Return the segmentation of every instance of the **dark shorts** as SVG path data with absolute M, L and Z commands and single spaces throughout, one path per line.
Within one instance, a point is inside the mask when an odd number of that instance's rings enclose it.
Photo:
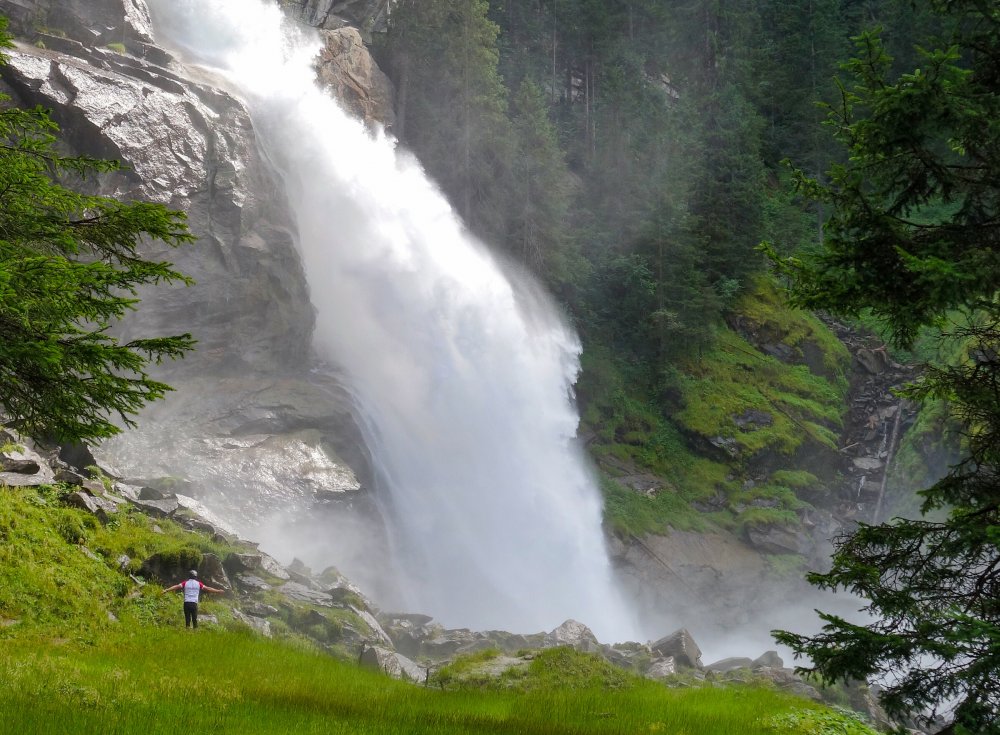
M 185 626 L 190 627 L 197 628 L 198 606 L 198 602 L 184 602 L 183 606 L 185 618 Z

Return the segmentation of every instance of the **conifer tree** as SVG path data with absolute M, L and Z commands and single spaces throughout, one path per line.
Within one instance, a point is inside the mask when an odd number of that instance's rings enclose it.
M 849 590 L 867 599 L 873 622 L 863 626 L 826 613 L 824 630 L 815 637 L 777 631 L 776 638 L 812 660 L 812 669 L 827 679 L 877 679 L 883 686 L 882 701 L 891 715 L 922 715 L 953 707 L 954 723 L 944 731 L 958 735 L 995 735 L 1000 732 L 1000 305 L 1000 13 L 994 5 L 968 0 L 935 0 L 933 7 L 949 19 L 954 32 L 922 53 L 921 67 L 897 76 L 877 32 L 860 36 L 858 57 L 848 64 L 855 85 L 843 89 L 841 102 L 831 108 L 829 121 L 847 150 L 847 162 L 830 170 L 828 186 L 799 174 L 803 189 L 832 208 L 821 251 L 813 257 L 780 261 L 798 305 L 850 314 L 868 308 L 883 319 L 899 345 L 910 345 L 922 327 L 939 326 L 963 312 L 965 324 L 955 335 L 968 343 L 968 360 L 952 368 L 930 368 L 925 380 L 907 390 L 911 398 L 945 397 L 965 432 L 965 456 L 942 481 L 922 492 L 924 513 L 944 514 L 944 521 L 926 517 L 865 526 L 839 540 L 830 572 L 809 577 L 819 587 Z
M 7 106 L 0 110 L 0 273 L 0 409 L 5 421 L 27 434 L 65 441 L 91 441 L 116 434 L 146 402 L 161 398 L 170 387 L 148 376 L 149 363 L 181 356 L 194 346 L 190 335 L 137 339 L 122 343 L 108 332 L 112 325 L 138 304 L 137 288 L 149 284 L 190 281 L 168 263 L 143 259 L 139 247 L 146 238 L 176 245 L 192 240 L 183 214 L 153 203 L 122 201 L 79 193 L 63 182 L 119 169 L 115 162 L 60 155 L 57 151 L 57 126 L 43 108 L 27 110 Z M 9 45 L 5 19 L 0 19 L 0 44 Z M 9 104 L 8 97 L 0 97 L 0 105 Z

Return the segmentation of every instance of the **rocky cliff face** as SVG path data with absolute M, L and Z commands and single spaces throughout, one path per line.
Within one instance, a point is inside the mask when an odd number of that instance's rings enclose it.
M 165 252 L 147 243 L 146 256 L 169 260 L 197 281 L 191 288 L 150 289 L 136 315 L 122 326 L 124 335 L 192 332 L 199 342 L 197 352 L 168 370 L 165 377 L 179 391 L 143 415 L 140 429 L 100 448 L 100 457 L 124 478 L 166 482 L 183 477 L 189 494 L 214 499 L 244 531 L 286 506 L 342 506 L 341 523 L 354 524 L 353 515 L 373 515 L 361 489 L 368 476 L 368 462 L 349 398 L 332 371 L 314 361 L 311 351 L 313 312 L 283 200 L 267 163 L 260 154 L 245 106 L 206 71 L 188 65 L 156 42 L 154 26 L 144 0 L 1 0 L 0 13 L 9 17 L 18 41 L 0 72 L 0 84 L 16 105 L 49 107 L 71 151 L 123 161 L 123 171 L 90 184 L 97 192 L 119 198 L 155 201 L 186 212 L 196 244 Z M 289 6 L 290 13 L 324 26 L 325 49 L 316 66 L 323 82 L 372 124 L 391 124 L 392 94 L 389 83 L 373 63 L 352 24 L 370 29 L 386 8 L 378 2 L 306 2 Z M 376 553 L 381 540 L 369 527 L 365 534 Z

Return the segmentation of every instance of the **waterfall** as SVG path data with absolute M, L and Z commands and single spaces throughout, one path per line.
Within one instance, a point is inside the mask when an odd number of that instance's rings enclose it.
M 297 243 L 316 313 L 315 349 L 344 373 L 361 412 L 394 545 L 399 602 L 412 611 L 427 612 L 446 625 L 526 631 L 549 630 L 568 618 L 580 619 L 606 641 L 635 636 L 631 618 L 614 584 L 601 529 L 601 494 L 575 439 L 578 418 L 571 398 L 581 346 L 549 299 L 528 279 L 506 272 L 472 236 L 417 162 L 385 134 L 373 134 L 318 88 L 312 63 L 320 44 L 312 32 L 288 21 L 276 6 L 257 0 L 151 0 L 158 29 L 187 59 L 223 74 L 248 105 L 262 150 L 280 174 L 297 228 Z

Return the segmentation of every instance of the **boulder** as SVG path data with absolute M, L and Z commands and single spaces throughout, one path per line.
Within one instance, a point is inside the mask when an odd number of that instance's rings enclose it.
M 37 461 L 29 459 L 17 459 L 7 458 L 0 454 L 0 470 L 6 473 L 13 473 L 31 475 L 38 473 L 41 467 Z
M 87 472 L 89 468 L 97 466 L 97 461 L 87 445 L 76 442 L 70 442 L 59 447 L 59 459 L 67 464 L 78 472 Z
M 242 590 L 249 593 L 256 593 L 265 592 L 271 590 L 272 586 L 263 579 L 257 576 L 249 574 L 235 574 L 234 578 L 238 587 Z
M 229 591 L 233 589 L 233 587 L 221 561 L 218 556 L 212 553 L 204 553 L 198 568 L 199 578 L 207 585 Z
M 645 677 L 650 679 L 661 680 L 677 673 L 677 667 L 675 658 L 671 656 L 660 658 L 655 659 L 645 673 Z
M 96 516 L 102 523 L 106 523 L 109 519 L 109 515 L 118 511 L 118 507 L 114 502 L 98 497 L 93 496 L 81 491 L 68 494 L 63 501 L 66 505 L 84 510 Z
M 682 667 L 698 669 L 702 668 L 701 652 L 692 635 L 685 629 L 680 629 L 660 639 L 651 645 L 651 649 L 655 655 L 665 658 L 673 657 L 677 665 Z
M 873 349 L 862 348 L 857 350 L 854 354 L 854 358 L 859 366 L 870 374 L 877 375 L 887 370 L 891 365 L 891 361 L 885 348 Z
M 231 613 L 235 620 L 248 626 L 248 627 L 266 637 L 271 637 L 272 635 L 270 622 L 264 618 L 242 613 L 239 609 L 232 608 Z
M 750 667 L 754 669 L 763 668 L 781 669 L 785 666 L 783 660 L 776 651 L 772 650 L 766 652 L 756 659 L 751 662 Z
M 218 532 L 214 525 L 198 517 L 183 517 L 180 521 L 183 526 L 189 530 L 204 532 L 211 536 L 213 536 Z
M 600 655 L 611 663 L 622 668 L 630 670 L 640 669 L 649 662 L 652 657 L 652 652 L 648 645 L 632 642 L 626 642 L 609 645 L 602 645 L 599 650 Z
M 148 515 L 159 518 L 163 518 L 173 516 L 180 506 L 176 498 L 170 498 L 161 500 L 146 500 L 138 499 L 131 501 L 135 506 Z
M 292 578 L 287 570 L 275 559 L 265 553 L 260 553 L 261 560 L 260 567 L 263 571 L 275 578 L 282 580 L 288 580 Z
M 278 608 L 258 601 L 252 601 L 243 602 L 241 606 L 244 612 L 250 615 L 260 618 L 277 615 L 279 612 Z
M 80 474 L 71 470 L 64 468 L 55 469 L 54 478 L 57 482 L 79 487 L 83 486 L 87 479 Z
M 403 669 L 395 651 L 381 646 L 365 645 L 359 658 L 359 663 L 366 668 L 380 671 L 393 678 L 398 679 L 403 679 Z
M 234 552 L 227 555 L 224 561 L 224 566 L 230 573 L 251 572 L 261 569 L 261 554 Z
M 708 665 L 704 668 L 707 670 L 722 673 L 742 668 L 751 668 L 755 662 L 749 658 L 743 657 L 730 657 L 718 661 Z
M 747 539 L 752 546 L 766 553 L 778 554 L 801 553 L 808 551 L 811 544 L 810 538 L 806 535 L 799 531 L 780 524 L 766 523 L 747 525 L 745 531 Z
M 233 552 L 226 557 L 224 564 L 230 573 L 254 572 L 263 573 L 283 581 L 291 579 L 289 572 L 276 560 L 263 552 L 258 551 L 253 553 L 245 552 Z
M 771 668 L 764 667 L 753 670 L 755 674 L 769 680 L 778 688 L 798 696 L 810 699 L 819 702 L 823 701 L 822 695 L 816 688 L 803 681 L 790 670 L 781 668 Z
M 147 579 L 155 579 L 161 582 L 172 584 L 185 580 L 189 578 L 189 570 L 198 568 L 202 559 L 200 552 L 185 549 L 180 553 L 171 554 L 157 553 L 144 560 L 138 572 Z
M 275 589 L 287 597 L 296 600 L 325 607 L 333 607 L 333 602 L 331 597 L 325 592 L 317 590 L 293 580 L 285 583 Z
M 138 493 L 137 499 L 142 500 L 149 500 L 160 501 L 175 497 L 174 493 L 167 494 L 156 488 L 148 486 L 142 486 Z
M 368 639 L 373 638 L 383 645 L 391 647 L 393 644 L 392 640 L 373 615 L 369 611 L 352 606 L 349 609 L 363 621 L 368 627 L 371 634 Z
M 570 618 L 546 635 L 544 640 L 546 647 L 569 646 L 582 651 L 599 651 L 600 645 L 595 635 L 587 626 Z
M 29 443 L 12 431 L 4 431 L 0 436 L 0 446 L 10 444 L 7 451 L 0 453 L 0 486 L 6 485 L 10 487 L 29 487 L 50 484 L 54 479 L 54 473 L 47 460 L 38 452 L 29 446 Z

